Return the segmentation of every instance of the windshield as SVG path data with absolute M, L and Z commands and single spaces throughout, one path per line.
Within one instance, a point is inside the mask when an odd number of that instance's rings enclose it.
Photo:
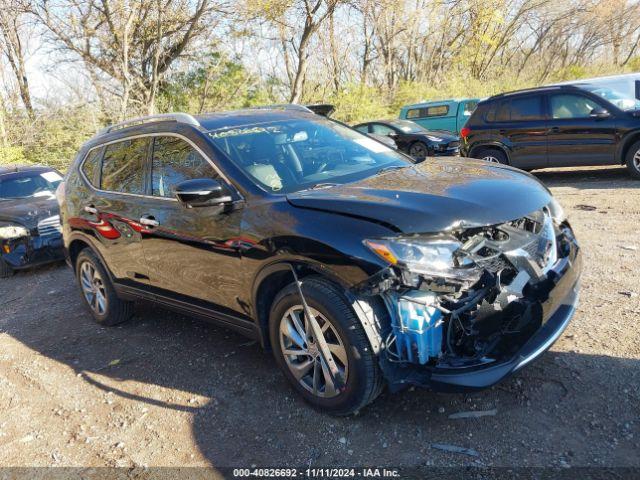
M 333 121 L 318 118 L 313 120 L 297 119 L 261 123 L 234 128 L 226 128 L 210 131 L 209 135 L 217 146 L 260 187 L 271 193 L 288 193 L 310 188 L 327 186 L 355 181 L 374 175 L 384 169 L 408 166 L 412 164 L 408 159 L 378 141 Z
M 583 86 L 583 88 L 605 99 L 619 108 L 623 110 L 636 110 L 640 109 L 640 100 L 636 99 L 629 95 L 613 89 L 611 88 L 599 86 Z
M 425 129 L 416 123 L 412 121 L 406 120 L 395 120 L 387 122 L 390 124 L 401 130 L 405 133 L 417 133 L 424 132 Z
M 27 173 L 21 172 L 13 174 L 8 174 L 0 175 L 0 199 L 5 199 L 22 198 L 53 195 L 62 178 L 56 171 L 45 171 L 43 172 L 31 172 Z

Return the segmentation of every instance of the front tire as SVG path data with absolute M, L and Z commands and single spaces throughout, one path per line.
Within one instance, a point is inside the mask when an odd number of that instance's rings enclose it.
M 426 144 L 419 141 L 415 141 L 410 147 L 408 151 L 409 155 L 417 161 L 415 162 L 423 162 L 428 155 L 428 148 Z
M 86 248 L 79 253 L 76 262 L 76 277 L 84 299 L 95 321 L 100 325 L 111 326 L 121 323 L 129 319 L 133 313 L 133 302 L 120 300 L 117 295 L 104 266 L 95 254 L 90 249 Z
M 14 273 L 14 270 L 1 258 L 0 259 L 0 278 L 7 278 L 11 277 Z
M 630 174 L 636 179 L 640 179 L 640 140 L 632 145 L 627 153 L 626 160 L 626 166 Z
M 335 415 L 346 415 L 356 412 L 374 400 L 382 390 L 383 380 L 376 358 L 360 322 L 347 300 L 337 287 L 320 277 L 308 277 L 303 280 L 302 289 L 311 312 L 321 329 L 336 365 L 344 381 L 342 388 L 334 384 L 328 369 L 321 360 L 318 346 L 306 317 L 296 285 L 292 283 L 283 289 L 274 300 L 270 316 L 270 338 L 276 362 L 297 392 L 311 405 Z

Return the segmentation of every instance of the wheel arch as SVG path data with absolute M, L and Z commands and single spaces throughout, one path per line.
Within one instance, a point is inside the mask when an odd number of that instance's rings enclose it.
M 625 165 L 627 155 L 630 149 L 636 142 L 640 141 L 640 130 L 636 130 L 627 134 L 624 138 L 621 144 L 618 155 L 618 159 L 621 165 Z
M 113 282 L 113 276 L 99 249 L 95 248 L 91 240 L 83 235 L 73 235 L 70 240 L 67 249 L 69 260 L 75 275 L 76 260 L 78 256 L 83 249 L 88 248 L 98 257 L 107 273 L 109 276 L 109 280 Z
M 483 144 L 473 145 L 469 151 L 469 157 L 476 158 L 474 155 L 478 153 L 479 151 L 487 149 L 488 150 L 496 150 L 500 151 L 505 154 L 510 165 L 512 164 L 511 155 L 511 150 L 505 145 L 501 143 L 481 143 Z
M 288 261 L 279 261 L 266 266 L 257 274 L 253 283 L 252 296 L 254 315 L 254 320 L 258 329 L 262 346 L 267 350 L 271 348 L 268 328 L 269 316 L 275 295 L 287 285 L 295 281 L 290 267 L 295 267 L 299 280 L 312 275 L 317 275 L 332 283 L 344 291 L 348 290 L 348 285 L 338 277 L 328 272 L 320 266 L 307 261 L 297 259 Z
M 258 274 L 254 282 L 253 292 L 254 319 L 260 338 L 261 344 L 266 351 L 271 349 L 269 337 L 269 316 L 275 297 L 280 290 L 294 281 L 291 266 L 295 267 L 299 280 L 313 275 L 321 278 L 338 288 L 352 307 L 364 330 L 374 353 L 378 354 L 383 346 L 382 334 L 383 326 L 389 323 L 389 315 L 381 297 L 360 298 L 350 290 L 350 286 L 341 279 L 320 266 L 309 262 L 297 260 L 280 261 L 263 268 Z

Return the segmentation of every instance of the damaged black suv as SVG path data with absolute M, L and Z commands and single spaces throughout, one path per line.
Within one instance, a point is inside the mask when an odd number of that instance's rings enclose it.
M 105 129 L 82 147 L 59 193 L 66 253 L 90 311 L 99 323 L 112 326 L 132 316 L 132 300 L 145 299 L 225 325 L 258 340 L 264 348 L 271 349 L 280 368 L 296 390 L 311 404 L 336 414 L 352 413 L 374 400 L 386 384 L 392 391 L 411 385 L 450 390 L 488 387 L 529 363 L 550 347 L 569 323 L 577 303 L 581 258 L 579 247 L 560 206 L 535 178 L 511 167 L 466 159 L 427 159 L 419 165 L 372 138 L 299 106 L 285 106 L 197 116 L 171 114 L 137 119 Z

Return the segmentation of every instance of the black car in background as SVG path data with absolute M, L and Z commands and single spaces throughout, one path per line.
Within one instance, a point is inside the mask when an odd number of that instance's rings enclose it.
M 62 176 L 56 171 L 48 167 L 27 166 L 23 167 L 0 167 L 0 278 L 9 277 L 15 270 L 63 259 L 62 239 L 58 205 L 55 195 L 56 189 L 62 180 Z
M 463 155 L 509 165 L 527 170 L 539 168 L 599 165 L 616 165 L 625 164 L 633 176 L 640 179 L 640 101 L 600 85 L 576 84 L 570 85 L 543 87 L 498 95 L 481 102 L 461 132 L 463 140 Z
M 82 147 L 58 193 L 67 258 L 94 319 L 104 325 L 118 324 L 133 315 L 132 300 L 145 299 L 234 328 L 268 348 L 294 389 L 314 405 L 337 414 L 353 413 L 375 399 L 386 383 L 394 391 L 412 384 L 452 390 L 482 388 L 493 384 L 537 358 L 561 335 L 575 311 L 581 265 L 580 249 L 560 206 L 539 181 L 511 167 L 466 159 L 427 159 L 416 165 L 404 155 L 340 123 L 295 107 L 239 111 L 197 116 L 174 114 L 137 119 L 105 129 Z
M 409 155 L 419 162 L 430 156 L 457 156 L 460 152 L 460 142 L 458 137 L 448 132 L 427 130 L 416 123 L 408 120 L 394 119 L 396 120 L 380 120 L 363 123 L 354 126 L 355 129 L 363 133 L 390 137 L 395 143 L 399 150 Z

